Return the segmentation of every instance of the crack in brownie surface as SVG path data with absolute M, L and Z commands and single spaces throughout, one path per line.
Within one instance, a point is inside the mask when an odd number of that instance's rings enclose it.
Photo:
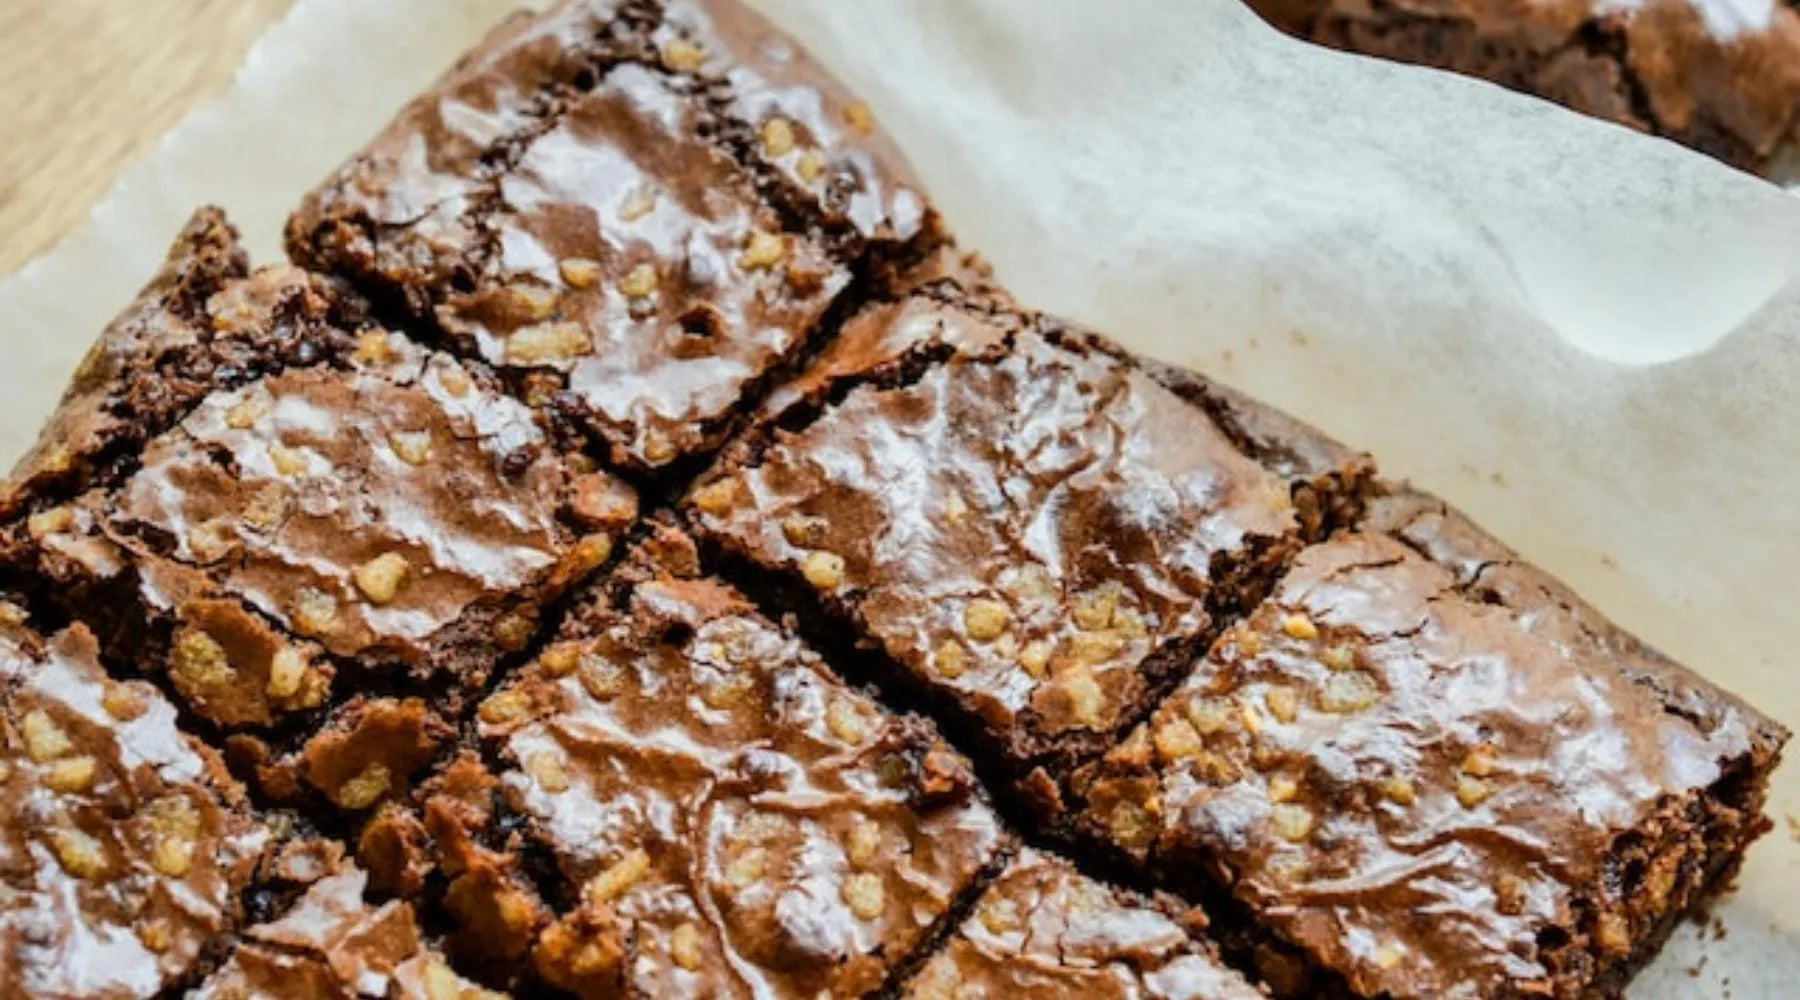
M 1147 725 L 1077 777 L 1087 829 L 1140 866 L 1177 881 L 1201 870 L 1230 887 L 1256 918 L 1366 997 L 1576 997 L 1614 987 L 1656 948 L 1671 918 L 1717 887 L 1721 872 L 1761 830 L 1762 783 L 1786 734 L 1779 727 L 1608 627 L 1598 631 L 1566 593 L 1434 500 L 1403 492 L 1379 502 L 1365 526 L 1303 551 L 1270 599 L 1225 636 Z
M 487 360 L 597 437 L 620 465 L 651 471 L 718 444 L 740 404 L 798 355 L 837 297 L 878 258 L 911 256 L 941 237 L 887 140 L 873 133 L 866 112 L 754 16 L 734 6 L 608 4 L 575 0 L 537 19 L 504 29 L 402 116 L 372 147 L 314 194 L 290 224 L 289 249 L 303 263 L 351 276 L 381 300 L 402 301 L 465 353 Z

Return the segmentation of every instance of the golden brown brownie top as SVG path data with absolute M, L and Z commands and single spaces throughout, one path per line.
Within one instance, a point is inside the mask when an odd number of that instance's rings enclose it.
M 1204 920 L 1164 900 L 1150 901 L 1088 878 L 1057 857 L 1026 849 L 985 890 L 968 919 L 907 984 L 901 995 L 909 1000 L 1256 1000 L 1263 995 L 1191 937 L 1204 927 Z
M 1691 891 L 1694 878 L 1653 839 L 1648 871 L 1611 870 L 1619 835 L 1657 837 L 1739 757 L 1764 767 L 1772 748 L 1765 722 L 1726 699 L 1714 699 L 1710 716 L 1692 716 L 1551 600 L 1484 589 L 1387 534 L 1345 534 L 1303 552 L 1271 598 L 1224 637 L 1150 722 L 1076 784 L 1084 790 L 1092 823 L 1126 851 L 1162 860 L 1171 869 L 1196 862 L 1214 865 L 1269 924 L 1370 996 L 1489 996 L 1503 984 L 1548 987 L 1552 977 L 1590 977 L 1594 971 L 1552 967 L 1550 955 L 1577 935 L 1600 954 L 1616 957 L 1651 931 L 1631 914 L 1659 915 L 1666 895 Z
M 657 572 L 633 586 L 619 611 L 591 607 L 572 620 L 568 638 L 550 647 L 518 682 L 482 705 L 482 731 L 518 768 L 503 777 L 507 795 L 577 889 L 578 906 L 547 933 L 537 952 L 537 968 L 551 982 L 584 997 L 686 995 L 796 997 L 863 994 L 876 987 L 975 879 L 1004 837 L 964 762 L 920 719 L 893 715 L 832 676 L 818 659 L 720 583 Z
M 1008 753 L 1028 759 L 1073 734 L 1105 738 L 1150 695 L 1145 662 L 1166 645 L 1204 641 L 1219 602 L 1233 600 L 1236 575 L 1296 544 L 1298 529 L 1288 483 L 1248 458 L 1200 411 L 1131 365 L 1077 336 L 1049 336 L 1018 328 L 1018 320 L 921 299 L 871 316 L 954 343 L 957 353 L 910 378 L 903 366 L 850 389 L 799 430 L 775 430 L 766 443 L 732 452 L 688 499 L 704 535 L 757 564 L 801 575 L 827 602 L 841 606 L 916 679 L 957 700 L 1009 743 Z M 845 341 L 880 343 L 878 335 L 859 333 Z
M 194 1000 L 354 1000 L 373 996 L 393 1000 L 496 1000 L 503 996 L 467 981 L 451 970 L 442 956 L 425 946 L 411 905 L 394 900 L 378 907 L 364 902 L 367 874 L 350 868 L 317 881 L 281 918 L 248 928 L 228 959 L 192 994 Z
M 9 624 L 0 644 L 0 885 L 0 997 L 149 997 L 189 973 L 206 949 L 231 930 L 245 889 L 270 839 L 267 829 L 247 815 L 240 790 L 213 753 L 177 730 L 174 708 L 145 683 L 109 681 L 98 664 L 94 639 L 78 626 L 44 643 L 17 626 L 18 609 L 4 605 Z

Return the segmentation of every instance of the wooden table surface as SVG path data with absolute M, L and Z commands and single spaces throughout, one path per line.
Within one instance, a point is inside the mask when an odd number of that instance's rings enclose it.
M 0 275 L 10 273 L 79 223 L 120 173 L 190 109 L 227 87 L 250 44 L 291 5 L 292 0 L 0 0 L 0 72 L 9 84 L 0 94 Z

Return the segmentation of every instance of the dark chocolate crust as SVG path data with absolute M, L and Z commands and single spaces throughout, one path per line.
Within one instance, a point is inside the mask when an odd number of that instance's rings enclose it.
M 1755 836 L 1784 729 L 1642 644 L 1434 498 L 1378 481 L 1370 459 L 1227 387 L 1023 307 L 946 237 L 869 112 L 770 27 L 729 1 L 572 0 L 507 22 L 297 210 L 287 233 L 298 266 L 252 269 L 217 210 L 197 212 L 158 274 L 92 350 L 39 442 L 0 491 L 0 844 L 0 997 L 493 997 L 816 997 L 1581 998 L 1616 991 L 1682 917 L 1725 883 Z
M 1545 3 L 1510 0 L 1251 0 L 1251 6 L 1285 32 L 1339 49 L 1452 70 L 1555 101 L 1582 112 L 1671 139 L 1750 172 L 1767 175 L 1800 146 L 1800 16 L 1790 3 L 1772 2 L 1761 19 L 1717 0 L 1651 0 L 1643 4 L 1610 5 L 1581 0 Z

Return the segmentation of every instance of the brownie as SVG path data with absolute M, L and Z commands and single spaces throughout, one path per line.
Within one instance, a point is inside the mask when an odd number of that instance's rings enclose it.
M 189 995 L 190 1000 L 348 1000 L 379 997 L 388 1000 L 497 1000 L 505 996 L 472 983 L 452 970 L 441 954 L 426 944 L 412 906 L 396 900 L 376 907 L 363 900 L 368 875 L 350 865 L 319 880 L 282 917 L 247 928 L 223 964 Z
M 1054 811 L 1055 783 L 1075 762 L 1100 751 L 1153 706 L 1234 610 L 1253 603 L 1294 550 L 1329 528 L 1331 511 L 1353 506 L 1366 463 L 1297 423 L 1287 429 L 1311 440 L 1273 460 L 1201 405 L 1198 376 L 1176 390 L 1121 349 L 1089 333 L 1012 308 L 1002 298 L 963 299 L 952 282 L 861 312 L 748 438 L 733 446 L 689 494 L 685 507 L 710 550 L 760 588 L 788 594 L 824 634 L 847 636 L 879 653 L 844 657 L 868 665 L 881 680 L 928 706 L 1043 806 Z
M 1205 917 L 1168 898 L 1143 898 L 1082 875 L 1065 859 L 1028 849 L 1012 861 L 979 898 L 971 915 L 899 992 L 903 1000 L 1256 1000 L 1264 996 L 1238 973 L 1222 965 L 1204 938 Z
M 1654 953 L 1677 918 L 1723 885 L 1747 845 L 1769 826 L 1761 811 L 1769 772 L 1787 735 L 1780 726 L 1636 641 L 1436 499 L 1401 489 L 1375 503 L 1365 523 L 1304 551 L 1267 601 L 1225 635 L 1147 725 L 1076 778 L 1086 829 L 1138 869 L 1169 884 L 1211 883 L 1227 889 L 1252 920 L 1319 973 L 1367 997 L 1580 997 L 1609 994 Z M 1275 953 L 1263 973 L 1294 995 L 1313 995 L 1305 976 Z
M 648 472 L 717 445 L 743 405 L 794 361 L 858 277 L 921 254 L 941 236 L 892 144 L 874 131 L 869 112 L 756 16 L 727 0 L 700 5 L 570 0 L 540 16 L 511 19 L 406 110 L 372 144 L 311 195 L 289 223 L 289 254 L 308 267 L 348 276 L 378 300 L 405 309 L 464 355 L 484 359 L 598 441 L 614 463 Z
M 359 310 L 324 301 L 352 293 L 289 267 L 245 273 L 237 262 L 203 282 L 192 275 L 242 257 L 222 219 L 205 213 L 176 244 L 163 274 L 109 333 L 45 433 L 81 443 L 67 473 L 47 476 L 41 456 L 60 447 L 48 437 L 0 492 L 15 515 L 0 532 L 0 564 L 26 575 L 37 598 L 98 630 L 108 657 L 162 680 L 214 734 L 233 733 L 231 749 L 277 798 L 293 798 L 309 786 L 339 807 L 361 811 L 396 791 L 448 741 L 452 718 L 482 690 L 495 664 L 533 641 L 544 609 L 576 581 L 602 564 L 637 512 L 634 492 L 556 434 L 548 417 L 507 394 L 492 373 L 377 327 L 336 325 Z
M 547 854 L 554 871 L 548 896 L 555 913 L 532 943 L 532 964 L 543 981 L 581 997 L 648 996 L 788 997 L 861 996 L 881 986 L 974 888 L 1009 841 L 966 764 L 922 718 L 893 714 L 837 677 L 793 635 L 759 614 L 731 587 L 698 573 L 691 541 L 661 528 L 608 589 L 570 616 L 559 639 L 480 708 L 480 732 L 506 766 L 500 776 L 507 810 L 523 819 L 529 843 L 520 854 Z M 481 924 L 501 925 L 504 911 L 541 922 L 499 864 L 463 877 L 510 895 L 499 905 L 484 907 L 480 891 L 450 886 L 452 910 Z M 504 929 L 482 935 L 489 942 L 510 939 Z
M 1760 174 L 1792 172 L 1793 163 L 1782 164 L 1800 148 L 1800 14 L 1791 3 L 1766 3 L 1757 14 L 1705 0 L 1658 0 L 1623 5 L 1584 0 L 1526 4 L 1512 0 L 1248 0 L 1261 15 L 1285 32 L 1342 50 L 1452 70 L 1555 101 L 1581 112 L 1671 139 L 1740 168 Z
M 111 681 L 100 668 L 94 636 L 78 625 L 45 640 L 26 628 L 18 606 L 0 603 L 0 855 L 0 997 L 148 997 L 189 980 L 238 924 L 259 863 L 275 835 L 249 811 L 242 789 L 227 773 L 217 753 L 177 728 L 174 708 L 146 683 Z

